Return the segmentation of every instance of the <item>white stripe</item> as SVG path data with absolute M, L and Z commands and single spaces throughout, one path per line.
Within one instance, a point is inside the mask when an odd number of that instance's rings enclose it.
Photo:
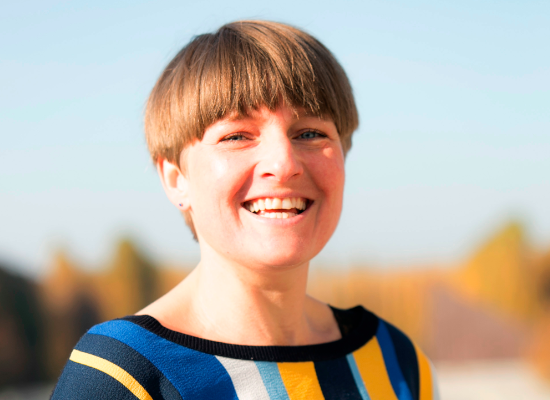
M 270 400 L 267 390 L 264 385 L 259 371 L 254 361 L 240 360 L 218 356 L 216 357 L 227 371 L 230 376 L 239 400 Z
M 433 400 L 440 400 L 439 386 L 437 377 L 436 372 L 434 366 L 430 360 L 428 360 L 430 366 L 432 381 L 432 391 L 433 395 L 432 396 Z

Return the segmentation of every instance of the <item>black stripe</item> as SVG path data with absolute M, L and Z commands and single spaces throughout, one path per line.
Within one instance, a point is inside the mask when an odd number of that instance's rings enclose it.
M 364 310 L 360 305 L 350 309 L 341 309 L 330 306 L 336 320 L 338 324 L 339 329 L 341 333 L 342 337 L 345 337 L 359 326 L 360 326 Z
M 353 309 L 358 322 L 342 339 L 332 342 L 321 344 L 298 346 L 251 346 L 231 344 L 204 339 L 171 330 L 163 326 L 154 318 L 148 315 L 128 316 L 121 319 L 132 322 L 165 339 L 194 350 L 208 354 L 238 359 L 247 360 L 284 362 L 323 361 L 337 359 L 357 350 L 367 343 L 375 335 L 379 321 L 378 317 L 358 305 Z
M 328 400 L 361 400 L 362 398 L 357 387 L 346 357 L 342 357 L 334 360 L 326 361 L 319 361 L 314 363 L 316 374 L 325 399 Z
M 150 395 L 154 399 L 182 400 L 181 395 L 164 375 L 145 357 L 129 346 L 113 338 L 102 335 L 94 334 L 86 334 L 75 347 L 75 349 L 101 357 L 117 365 L 128 373 L 141 384 Z
M 405 334 L 391 324 L 387 323 L 386 324 L 389 334 L 393 343 L 398 362 L 404 378 L 408 385 L 414 400 L 419 400 L 419 372 L 418 361 L 415 348 L 413 344 Z
M 136 400 L 136 396 L 118 381 L 105 373 L 93 368 L 70 361 L 68 361 L 49 400 L 110 400 L 114 399 L 121 400 Z

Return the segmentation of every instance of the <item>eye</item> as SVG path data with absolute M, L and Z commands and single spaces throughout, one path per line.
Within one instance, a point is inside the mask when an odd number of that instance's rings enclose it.
M 242 134 L 238 134 L 239 133 L 235 134 L 229 135 L 225 137 L 220 141 L 226 141 L 230 142 L 246 140 L 247 138 Z
M 321 137 L 325 137 L 325 135 L 324 135 L 319 132 L 313 130 L 309 130 L 302 133 L 298 136 L 298 138 L 308 140 L 315 139 Z

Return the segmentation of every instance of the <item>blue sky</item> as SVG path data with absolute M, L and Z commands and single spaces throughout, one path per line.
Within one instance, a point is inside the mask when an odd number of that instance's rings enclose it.
M 418 1 L 345 1 L 281 1 L 263 4 L 256 1 L 116 1 L 40 1 L 12 2 L 1 7 L 0 26 L 0 257 L 25 273 L 38 276 L 46 271 L 53 251 L 61 246 L 89 267 L 105 263 L 113 252 L 113 241 L 123 235 L 134 237 L 153 258 L 169 263 L 195 263 L 199 251 L 174 207 L 166 199 L 146 151 L 142 125 L 143 107 L 149 91 L 166 63 L 194 35 L 210 31 L 235 19 L 269 19 L 294 24 L 312 33 L 330 48 L 346 69 L 354 87 L 362 122 L 348 158 L 344 212 L 337 233 L 318 258 L 318 263 L 345 266 L 358 261 L 376 264 L 410 264 L 461 261 L 486 237 L 511 218 L 525 221 L 531 241 L 540 247 L 550 247 L 550 54 L 548 50 L 550 3 L 541 1 L 466 1 L 454 2 Z

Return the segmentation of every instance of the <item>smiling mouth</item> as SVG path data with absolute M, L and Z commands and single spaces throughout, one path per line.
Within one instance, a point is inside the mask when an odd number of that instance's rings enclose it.
M 261 199 L 256 199 L 243 203 L 243 207 L 250 212 L 265 218 L 292 218 L 302 213 L 312 202 L 305 198 L 265 198 Z

